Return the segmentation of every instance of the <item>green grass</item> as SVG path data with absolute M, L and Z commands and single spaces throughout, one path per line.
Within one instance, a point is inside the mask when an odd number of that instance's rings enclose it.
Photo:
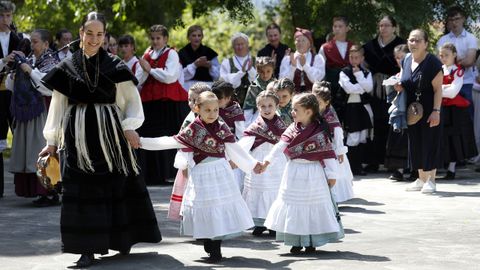
M 12 139 L 13 138 L 12 135 L 11 131 L 9 130 L 7 137 L 8 146 L 10 146 L 3 152 L 4 158 L 10 158 L 11 153 Z

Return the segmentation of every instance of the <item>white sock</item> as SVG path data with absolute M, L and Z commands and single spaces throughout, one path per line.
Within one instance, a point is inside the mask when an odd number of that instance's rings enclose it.
M 450 162 L 448 167 L 448 171 L 455 173 L 456 162 Z

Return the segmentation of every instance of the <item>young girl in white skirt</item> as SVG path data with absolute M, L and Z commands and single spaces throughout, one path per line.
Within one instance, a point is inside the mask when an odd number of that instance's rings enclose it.
M 267 228 L 277 231 L 277 239 L 292 247 L 290 252 L 297 255 L 306 246 L 305 253 L 315 252 L 315 248 L 329 242 L 336 241 L 344 236 L 339 214 L 330 193 L 329 186 L 333 186 L 338 176 L 338 165 L 331 141 L 329 137 L 328 124 L 321 119 L 318 102 L 314 94 L 308 93 L 303 93 L 294 96 L 292 114 L 294 121 L 282 135 L 280 140 L 266 157 L 261 169 L 263 172 L 271 162 L 275 162 L 275 157 L 285 153 L 289 159 L 283 174 L 282 180 L 277 198 L 270 209 L 265 222 Z
M 226 159 L 227 155 L 241 169 L 246 172 L 257 171 L 261 165 L 236 143 L 234 136 L 226 124 L 218 120 L 219 105 L 217 97 L 211 91 L 200 93 L 195 106 L 195 111 L 199 116 L 177 135 L 171 137 L 141 138 L 141 147 L 148 150 L 162 150 L 176 148 L 182 148 L 183 155 L 177 155 L 175 166 L 180 169 L 188 168 L 188 183 L 184 194 L 181 211 L 182 218 L 181 227 L 181 234 L 189 235 L 196 239 L 204 239 L 204 250 L 209 254 L 207 262 L 213 263 L 221 260 L 221 241 L 239 235 L 245 230 L 254 226 L 250 212 L 234 181 L 234 175 L 229 163 Z
M 330 103 L 331 99 L 330 83 L 326 81 L 318 81 L 313 84 L 312 91 L 316 97 L 319 104 L 319 110 L 321 115 L 328 124 L 330 133 L 333 141 L 333 148 L 337 157 L 338 165 L 338 177 L 336 183 L 331 190 L 336 202 L 344 202 L 353 198 L 354 197 L 353 186 L 353 175 L 351 171 L 349 161 L 346 155 L 348 149 L 344 144 L 344 137 L 342 128 L 337 115 Z
M 256 98 L 256 104 L 259 114 L 253 123 L 246 129 L 242 138 L 239 143 L 245 149 L 251 151 L 252 156 L 258 160 L 263 160 L 273 147 L 280 139 L 280 137 L 287 127 L 283 121 L 276 113 L 279 101 L 278 97 L 274 92 L 266 91 L 261 91 Z M 257 174 L 250 172 L 246 173 L 243 192 L 243 196 L 252 215 L 255 226 L 252 234 L 258 236 L 268 229 L 264 226 L 264 222 L 270 208 L 277 196 L 282 176 L 286 163 L 285 155 L 280 154 L 274 164 L 267 169 L 263 174 Z M 275 231 L 269 230 L 270 235 L 274 237 Z

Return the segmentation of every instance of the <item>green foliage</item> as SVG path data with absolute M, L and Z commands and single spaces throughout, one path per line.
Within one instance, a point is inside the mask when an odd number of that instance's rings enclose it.
M 399 32 L 400 36 L 406 37 L 411 29 L 418 28 L 423 28 L 438 36 L 440 32 L 431 26 L 439 26 L 438 22 L 443 22 L 447 8 L 454 4 L 461 6 L 469 18 L 475 20 L 480 16 L 480 11 L 477 0 L 428 0 L 424 1 L 410 0 L 370 0 L 366 1 L 348 0 L 308 0 L 304 1 L 288 0 L 280 0 L 275 4 L 270 4 L 267 14 L 270 18 L 275 18 L 280 24 L 287 42 L 292 46 L 292 38 L 295 26 L 313 30 L 316 38 L 323 38 L 331 31 L 332 17 L 341 15 L 349 17 L 351 30 L 349 33 L 349 39 L 361 43 L 369 40 L 374 37 L 377 31 L 377 24 L 382 15 L 392 15 L 397 21 L 399 25 Z M 475 29 L 469 29 L 475 32 Z
M 169 30 L 169 44 L 179 49 L 188 44 L 187 35 L 187 30 L 189 26 L 196 24 L 201 26 L 204 30 L 204 35 L 203 44 L 213 48 L 219 55 L 219 60 L 233 55 L 233 51 L 230 39 L 233 34 L 237 32 L 242 32 L 249 36 L 249 40 L 252 54 L 256 54 L 256 52 L 266 44 L 266 40 L 264 30 L 266 23 L 263 17 L 258 14 L 253 14 L 255 19 L 248 25 L 243 25 L 232 20 L 228 15 L 217 10 L 211 11 L 209 15 L 205 15 L 194 18 L 191 5 L 184 10 L 181 20 L 185 25 L 178 25 Z

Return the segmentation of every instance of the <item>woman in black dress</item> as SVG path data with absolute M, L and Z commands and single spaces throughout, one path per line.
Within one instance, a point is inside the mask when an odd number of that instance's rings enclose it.
M 103 15 L 92 11 L 85 17 L 80 30 L 81 48 L 49 72 L 43 79 L 44 83 L 54 90 L 44 132 L 48 144 L 39 155 L 55 154 L 59 146 L 65 151 L 65 167 L 62 175 L 63 193 L 61 217 L 62 252 L 82 254 L 76 266 L 83 267 L 89 266 L 94 261 L 94 254 L 107 254 L 109 249 L 117 250 L 124 254 L 128 254 L 132 245 L 141 242 L 157 243 L 162 239 L 146 186 L 138 177 L 139 171 L 132 148 L 139 148 L 139 136 L 135 131 L 142 123 L 144 119 L 140 98 L 135 86 L 136 80 L 125 64 L 117 57 L 110 55 L 101 48 L 105 34 L 106 23 Z
M 373 111 L 374 119 L 374 135 L 373 140 L 370 144 L 372 153 L 366 161 L 369 165 L 364 169 L 368 172 L 377 171 L 380 164 L 384 164 L 385 160 L 385 167 L 391 169 L 406 168 L 406 156 L 404 160 L 405 165 L 393 164 L 386 161 L 390 161 L 389 156 L 393 153 L 386 153 L 387 136 L 396 136 L 400 138 L 391 138 L 390 142 L 398 142 L 402 141 L 402 134 L 396 134 L 390 131 L 388 121 L 389 117 L 388 112 L 389 105 L 387 101 L 385 88 L 382 84 L 383 80 L 397 74 L 400 70 L 396 63 L 394 53 L 394 48 L 398 45 L 407 43 L 406 41 L 396 35 L 397 23 L 393 17 L 387 15 L 382 17 L 378 23 L 378 35 L 363 46 L 365 51 L 365 61 L 372 74 L 374 81 L 374 88 L 370 102 Z M 406 148 L 406 134 L 404 141 Z
M 418 99 L 423 107 L 423 116 L 417 123 L 408 126 L 409 150 L 409 157 L 413 169 L 417 169 L 419 174 L 419 179 L 408 186 L 407 191 L 422 191 L 422 193 L 431 193 L 436 191 L 435 178 L 436 170 L 441 164 L 441 140 L 442 126 L 440 122 L 440 114 L 442 98 L 442 88 L 443 74 L 441 62 L 433 55 L 427 52 L 428 42 L 428 36 L 424 30 L 416 29 L 411 32 L 408 39 L 408 44 L 411 54 L 404 58 L 401 78 L 401 82 L 394 86 L 396 91 L 406 91 L 407 101 L 406 103 L 407 107 Z

